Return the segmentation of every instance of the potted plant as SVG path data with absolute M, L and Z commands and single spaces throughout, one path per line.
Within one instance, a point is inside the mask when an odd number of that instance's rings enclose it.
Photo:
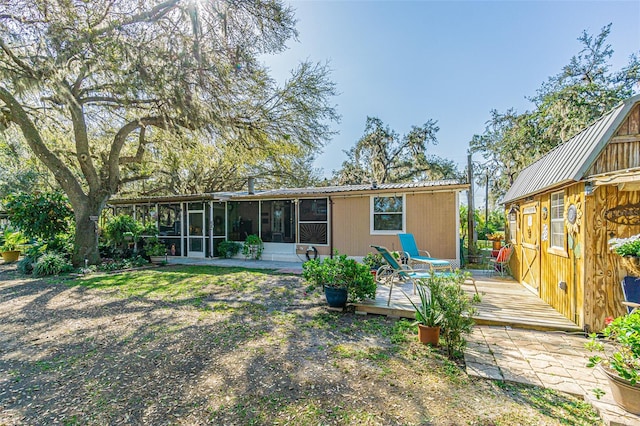
M 344 254 L 340 254 L 336 251 L 333 257 L 329 257 L 322 260 L 318 259 L 309 260 L 303 264 L 303 277 L 314 286 L 323 286 L 328 304 L 332 307 L 344 307 L 347 302 L 357 302 L 367 298 L 375 298 L 376 284 L 369 267 L 349 258 Z
M 613 319 L 609 317 L 606 321 L 607 325 L 602 334 L 607 341 L 600 340 L 596 334 L 591 334 L 589 341 L 586 345 L 587 349 L 604 354 L 590 357 L 588 367 L 598 366 L 605 375 L 609 381 L 614 401 L 621 407 L 632 414 L 640 414 L 640 310 L 636 310 L 630 314 Z
M 420 302 L 418 306 L 409 296 L 405 294 L 415 310 L 415 317 L 418 328 L 418 338 L 421 343 L 437 346 L 439 342 L 440 332 L 440 326 L 444 316 L 442 311 L 436 299 L 432 294 L 427 285 L 423 282 L 419 282 L 416 287 Z
M 146 249 L 146 254 L 150 257 L 150 261 L 155 264 L 159 264 L 166 261 L 167 249 L 165 245 L 157 240 L 157 238 L 154 238 L 147 244 Z
M 369 253 L 363 258 L 362 263 L 368 266 L 373 276 L 376 277 L 377 272 L 381 266 L 382 266 L 386 263 L 380 253 Z
M 624 266 L 628 271 L 629 274 L 635 276 L 640 277 L 640 234 L 638 234 L 627 238 L 614 238 L 609 241 L 610 250 L 621 257 Z
M 243 255 L 248 259 L 252 259 L 259 260 L 261 256 L 264 249 L 264 246 L 263 242 L 259 236 L 252 234 L 247 236 L 243 245 L 242 250 Z
M 19 259 L 20 253 L 19 247 L 27 242 L 23 235 L 20 231 L 13 231 L 8 228 L 6 228 L 2 236 L 2 244 L 0 248 L 1 255 L 5 263 L 15 262 Z
M 486 238 L 491 241 L 492 241 L 492 249 L 494 250 L 498 250 L 500 249 L 502 245 L 502 241 L 504 240 L 504 235 L 501 233 L 495 232 L 497 233 L 491 233 L 486 235 Z

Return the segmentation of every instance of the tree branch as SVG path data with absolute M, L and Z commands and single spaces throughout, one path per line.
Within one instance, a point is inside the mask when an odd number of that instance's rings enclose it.
M 71 170 L 54 154 L 47 148 L 42 138 L 37 129 L 23 108 L 13 95 L 2 86 L 0 86 L 0 98 L 5 104 L 9 112 L 8 118 L 13 122 L 19 126 L 28 145 L 38 158 L 41 161 L 52 171 L 56 180 L 65 191 L 75 209 L 81 206 L 86 196 Z

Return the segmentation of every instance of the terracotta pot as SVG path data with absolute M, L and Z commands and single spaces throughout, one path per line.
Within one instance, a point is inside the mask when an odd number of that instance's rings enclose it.
M 492 249 L 495 250 L 499 250 L 501 247 L 502 246 L 502 242 L 500 241 L 492 241 Z
M 21 251 L 17 251 L 13 250 L 15 251 L 6 251 L 1 253 L 1 255 L 5 263 L 10 263 L 18 261 Z
M 640 384 L 631 385 L 630 382 L 620 377 L 611 370 L 600 366 L 600 369 L 606 376 L 608 378 L 612 394 L 614 400 L 620 407 L 629 412 L 635 414 L 640 415 Z
M 429 344 L 433 346 L 438 346 L 440 333 L 440 327 L 438 326 L 433 327 L 422 325 L 424 324 L 418 324 L 418 339 L 421 343 L 425 344 Z

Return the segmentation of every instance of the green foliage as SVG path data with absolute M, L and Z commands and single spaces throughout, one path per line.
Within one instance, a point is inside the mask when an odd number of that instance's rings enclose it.
M 60 234 L 69 234 L 72 228 L 73 212 L 66 196 L 59 192 L 37 192 L 31 193 L 24 192 L 16 194 L 11 194 L 5 198 L 4 203 L 11 223 L 21 230 L 27 238 L 35 238 L 48 241 L 53 239 Z
M 242 247 L 242 252 L 246 259 L 247 258 L 255 259 L 257 260 L 261 258 L 264 247 L 263 242 L 259 236 L 252 234 L 247 236 L 244 243 Z
M 148 260 L 141 256 L 135 256 L 135 257 L 123 259 L 115 260 L 108 261 L 97 265 L 97 270 L 108 272 L 112 271 L 123 270 L 148 265 Z
M 435 297 L 433 297 L 431 292 L 427 285 L 420 281 L 416 286 L 420 301 L 418 305 L 414 303 L 412 299 L 407 295 L 405 295 L 415 309 L 416 323 L 431 327 L 439 326 L 444 318 L 444 314 L 440 306 Z
M 379 118 L 367 117 L 364 135 L 347 154 L 348 158 L 342 165 L 341 169 L 334 173 L 334 181 L 338 184 L 359 184 L 366 182 L 386 183 L 391 182 L 407 182 L 417 180 L 456 179 L 461 178 L 455 164 L 451 161 L 427 154 L 428 144 L 437 145 L 436 133 L 439 129 L 434 120 L 429 120 L 421 126 L 412 126 L 410 132 L 401 137 L 382 122 Z
M 164 256 L 167 252 L 167 248 L 165 244 L 159 242 L 157 238 L 152 238 L 147 241 L 147 243 L 145 247 L 145 251 L 148 256 Z
M 626 238 L 614 238 L 609 241 L 610 249 L 620 256 L 627 256 L 640 257 L 640 234 L 639 234 Z
M 155 194 L 171 191 L 172 174 L 164 181 L 165 166 L 173 162 L 167 151 L 184 155 L 195 146 L 209 145 L 238 151 L 234 157 L 216 156 L 216 160 L 226 163 L 219 174 L 207 174 L 200 183 L 214 185 L 227 182 L 227 171 L 239 163 L 250 162 L 262 173 L 295 174 L 332 136 L 331 124 L 340 120 L 331 97 L 336 95 L 329 65 L 305 61 L 293 70 L 287 80 L 279 84 L 260 59 L 262 55 L 281 52 L 296 35 L 294 10 L 283 1 L 248 1 L 201 5 L 182 2 L 132 2 L 128 0 L 69 2 L 50 7 L 37 7 L 29 0 L 2 2 L 2 39 L 0 99 L 1 129 L 20 134 L 22 145 L 37 153 L 37 161 L 56 176 L 56 181 L 68 196 L 79 219 L 73 262 L 98 262 L 98 243 L 85 217 L 100 214 L 103 205 L 127 183 L 144 181 L 155 174 L 158 178 L 148 183 Z M 186 133 L 193 137 L 176 147 L 176 139 Z M 169 170 L 181 171 L 180 165 Z
M 53 252 L 46 252 L 39 257 L 37 261 L 33 265 L 33 275 L 39 277 L 44 276 L 57 275 L 61 273 L 72 271 L 73 267 L 71 264 L 62 254 Z
M 0 243 L 0 251 L 12 251 L 19 250 L 21 246 L 28 242 L 22 233 L 23 232 L 13 230 L 10 228 L 6 228 L 3 233 Z
M 378 269 L 386 263 L 384 260 L 383 256 L 379 253 L 373 253 L 369 252 L 363 259 L 362 262 L 366 265 L 372 270 L 376 270 Z
M 604 338 L 608 340 L 612 346 L 606 346 L 600 341 L 595 333 L 590 335 L 590 339 L 585 347 L 591 351 L 604 353 L 604 357 L 597 355 L 590 357 L 587 367 L 593 367 L 596 365 L 601 364 L 613 370 L 622 378 L 629 381 L 632 385 L 640 382 L 640 310 L 636 310 L 630 314 L 615 318 L 602 332 Z
M 451 274 L 433 275 L 426 279 L 418 281 L 418 289 L 422 305 L 418 306 L 411 301 L 416 311 L 416 319 L 426 325 L 424 319 L 435 318 L 441 326 L 441 335 L 445 341 L 445 346 L 449 357 L 456 358 L 461 356 L 466 345 L 466 340 L 464 336 L 470 334 L 474 323 L 472 316 L 476 309 L 472 306 L 479 301 L 476 297 L 470 298 L 461 287 L 468 275 L 459 271 Z
M 46 252 L 48 248 L 48 244 L 41 242 L 37 242 L 32 244 L 27 247 L 23 256 L 18 263 L 17 268 L 20 273 L 25 275 L 30 274 L 33 272 L 34 265 L 42 254 Z M 58 251 L 56 250 L 50 250 L 53 251 Z
M 584 32 L 578 39 L 582 44 L 582 50 L 556 75 L 551 77 L 538 90 L 536 96 L 530 99 L 536 105 L 533 110 L 520 113 L 510 109 L 503 113 L 493 110 L 485 131 L 482 135 L 474 135 L 470 144 L 471 152 L 482 153 L 483 159 L 478 175 L 483 177 L 487 174 L 492 177 L 490 181 L 492 198 L 497 200 L 511 186 L 520 171 L 559 144 L 569 139 L 608 111 L 621 101 L 632 95 L 634 87 L 640 80 L 640 61 L 635 54 L 630 57 L 628 64 L 617 72 L 611 72 L 611 62 L 613 50 L 607 41 L 611 28 L 611 23 L 603 28 L 596 37 Z
M 223 258 L 230 258 L 234 256 L 240 252 L 241 246 L 239 243 L 232 241 L 225 240 L 218 242 L 217 247 L 218 255 Z
M 142 233 L 144 229 L 143 225 L 132 217 L 126 214 L 122 214 L 113 217 L 108 220 L 103 230 L 103 234 L 109 243 L 110 244 L 116 247 L 122 247 L 129 242 L 136 241 Z
M 314 259 L 303 263 L 303 277 L 314 286 L 341 288 L 347 289 L 348 295 L 348 301 L 352 303 L 368 298 L 375 298 L 376 284 L 369 267 L 354 260 L 349 258 L 344 254 L 339 254 L 336 249 L 333 257 L 327 257 L 322 260 L 318 259 Z

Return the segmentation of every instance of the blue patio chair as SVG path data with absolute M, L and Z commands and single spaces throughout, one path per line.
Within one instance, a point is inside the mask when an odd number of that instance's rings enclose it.
M 452 275 L 452 272 L 438 272 L 431 270 L 416 271 L 409 265 L 399 263 L 398 261 L 388 249 L 382 246 L 371 245 L 371 247 L 377 250 L 383 257 L 387 264 L 382 266 L 378 271 L 377 276 L 389 281 L 389 293 L 387 305 L 389 307 L 393 286 L 395 279 L 399 279 L 405 281 L 410 281 L 413 286 L 413 292 L 415 295 L 416 287 L 415 280 L 423 279 L 427 279 L 432 276 L 445 276 Z M 477 295 L 478 292 L 474 278 L 468 278 L 471 280 Z
M 397 234 L 404 253 L 407 258 L 407 263 L 412 266 L 419 264 L 428 265 L 432 271 L 446 271 L 453 272 L 453 268 L 449 261 L 433 258 L 428 251 L 423 250 L 419 250 L 415 241 L 413 234 L 405 233 L 407 234 Z
M 640 278 L 630 276 L 626 276 L 622 281 L 622 288 L 624 297 L 624 301 L 622 302 L 627 308 L 629 314 L 636 310 L 636 309 L 640 308 Z

